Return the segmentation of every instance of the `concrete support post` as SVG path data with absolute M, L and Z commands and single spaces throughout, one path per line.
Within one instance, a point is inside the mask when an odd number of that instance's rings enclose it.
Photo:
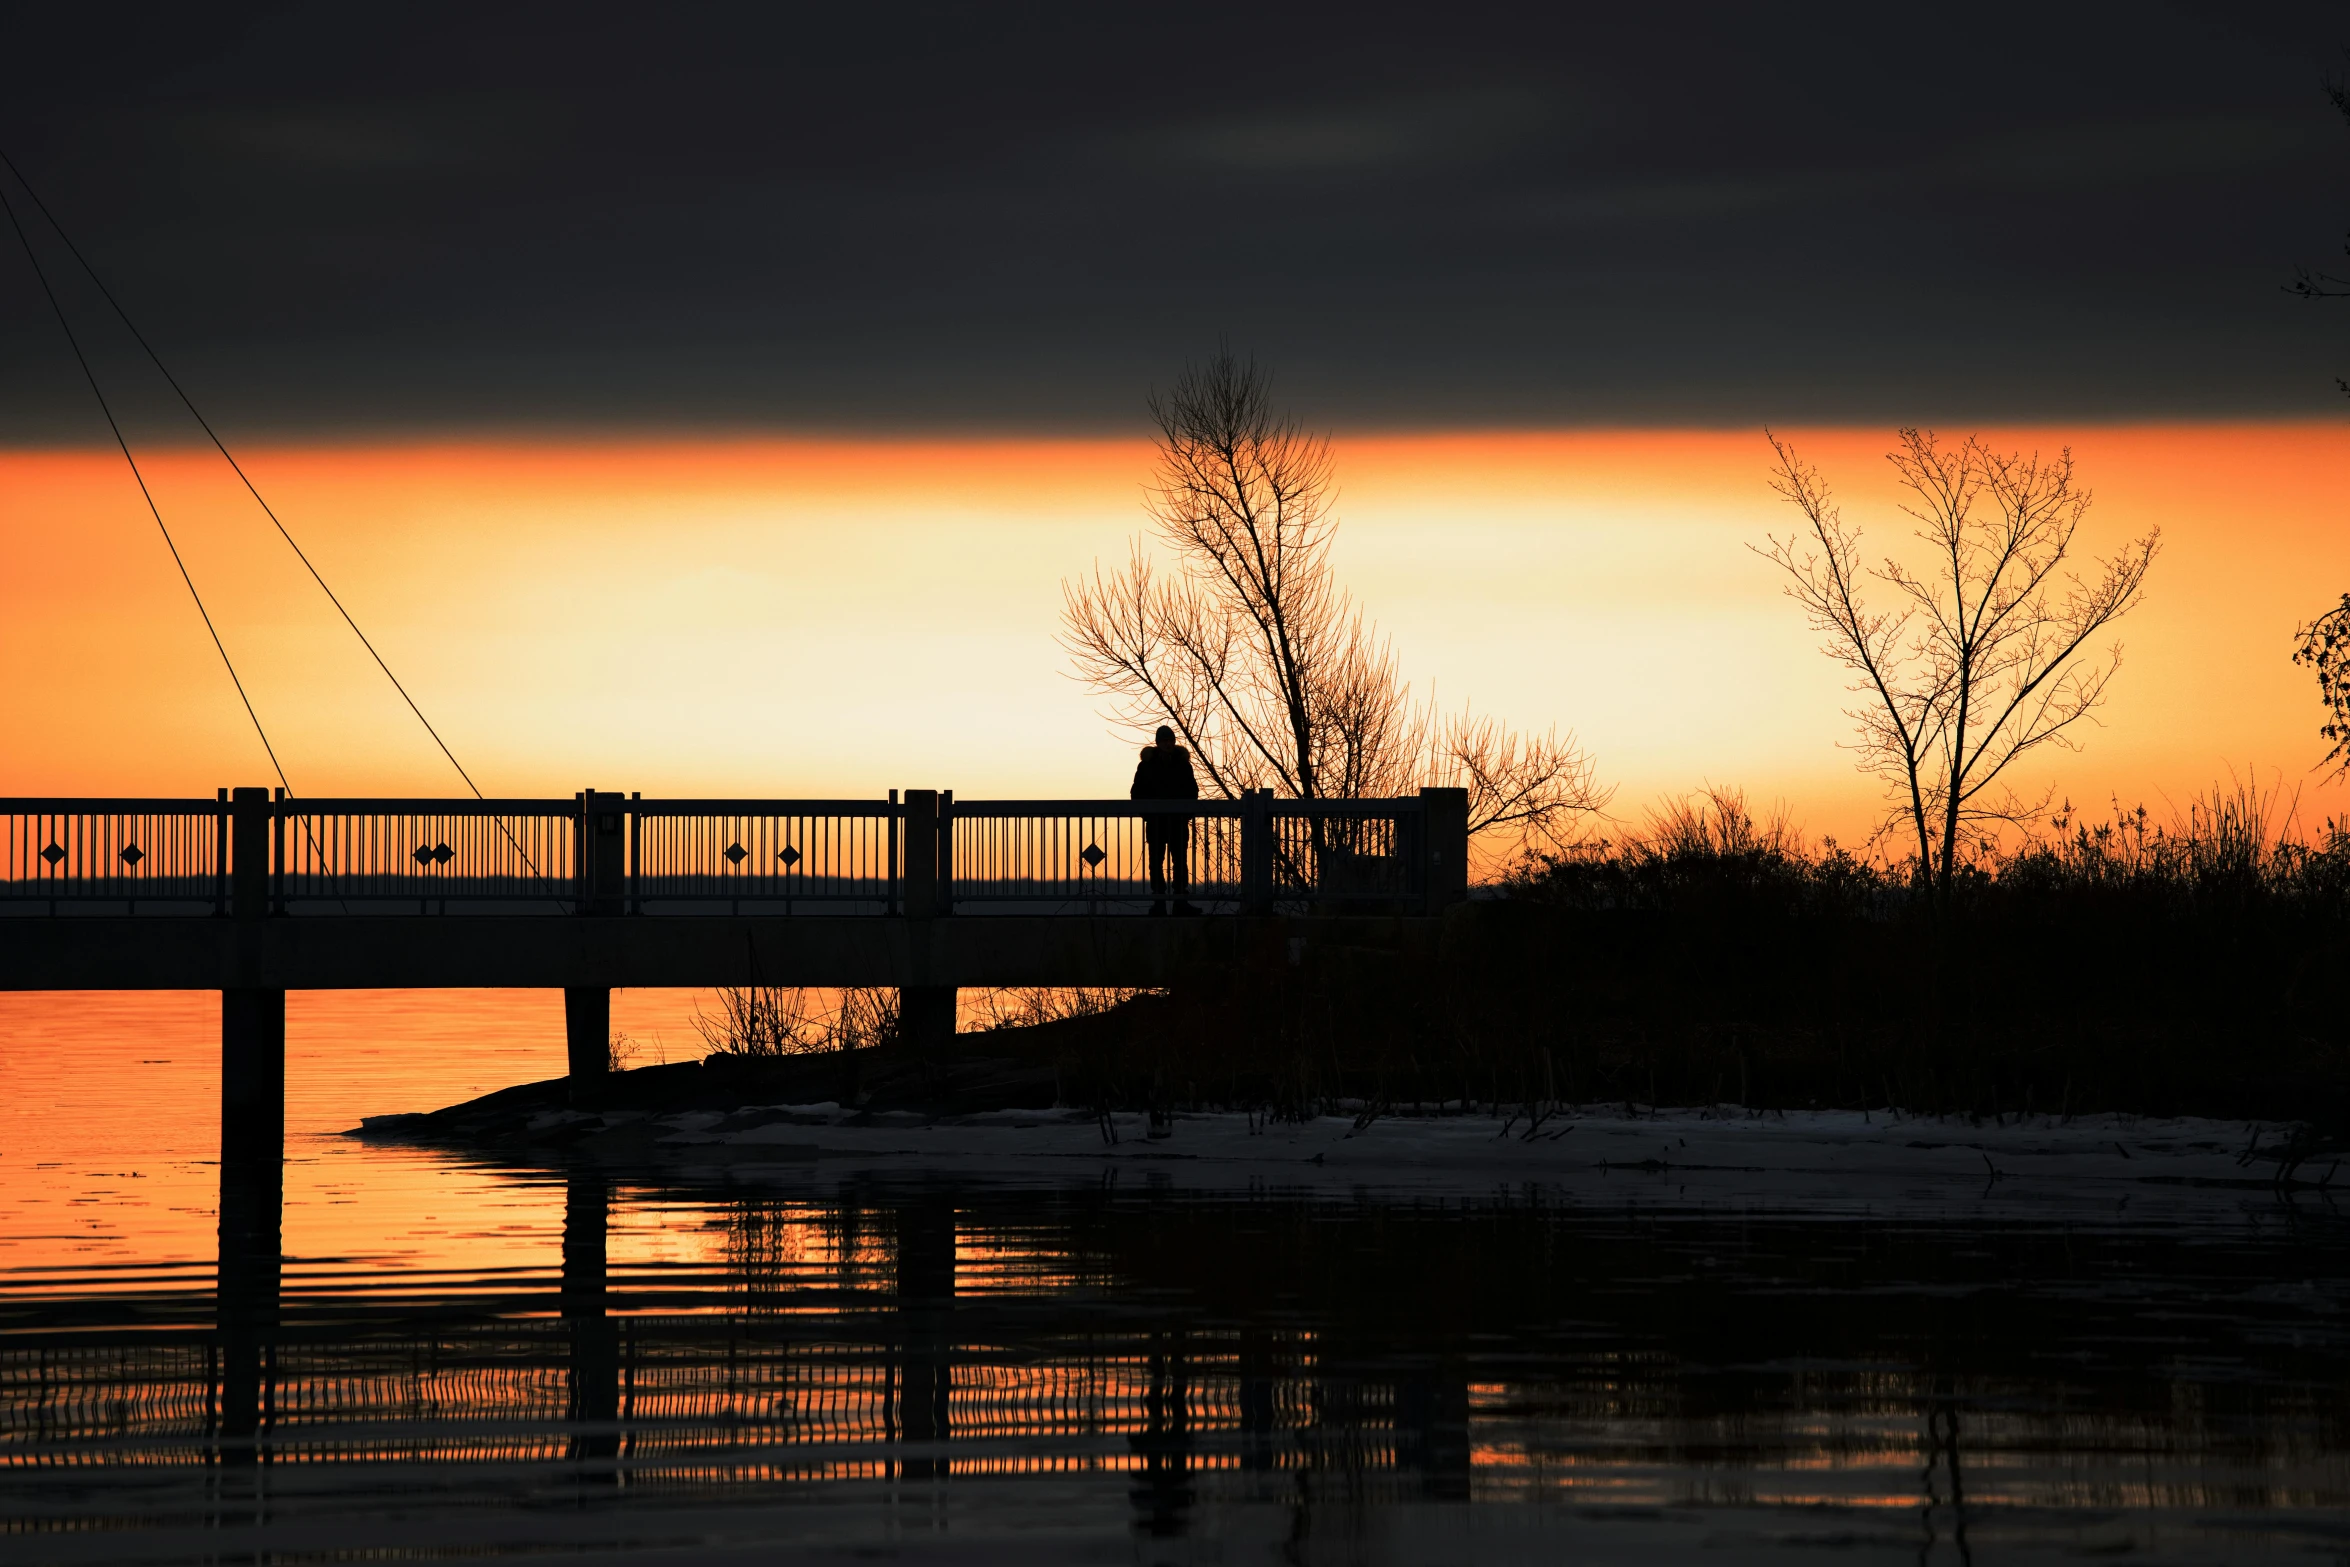
M 258 1177 L 274 1184 L 282 1158 L 284 1123 L 285 991 L 240 986 L 221 991 L 221 1152 L 223 1179 L 246 1180 L 248 1169 L 266 1172 Z M 271 902 L 271 840 L 275 816 L 268 788 L 236 788 L 232 800 L 232 911 L 248 937 L 256 938 Z M 257 938 L 248 947 L 259 949 Z
M 283 1158 L 284 1110 L 285 991 L 241 988 L 222 991 L 221 1122 L 221 1156 L 223 1168 L 248 1165 L 274 1168 Z
M 1424 788 L 1419 792 L 1422 803 L 1425 911 L 1430 916 L 1440 915 L 1448 908 L 1468 900 L 1468 802 L 1465 788 Z
M 903 910 L 908 919 L 927 920 L 937 914 L 939 801 L 937 790 L 906 790 L 902 796 Z
M 575 842 L 575 911 L 584 917 L 611 917 L 625 912 L 628 886 L 628 801 L 624 794 L 588 789 L 577 795 L 580 813 Z M 574 1103 L 589 1102 L 610 1070 L 610 989 L 603 987 L 568 987 L 564 990 L 567 1067 Z
M 576 907 L 580 913 L 601 916 L 617 915 L 624 911 L 627 891 L 626 828 L 628 802 L 624 793 L 587 790 L 579 795 L 581 814 L 579 827 Z
M 239 920 L 260 920 L 270 913 L 271 873 L 270 849 L 274 816 L 269 788 L 241 787 L 234 789 L 231 804 L 231 910 Z
M 940 796 L 935 790 L 906 790 L 903 795 L 903 906 L 908 923 L 907 940 L 911 978 L 918 981 L 928 976 L 931 920 L 943 914 Z M 909 982 L 900 991 L 900 1036 L 910 1046 L 927 1051 L 952 1048 L 957 1000 L 955 988 Z
M 582 1087 L 591 1087 L 607 1076 L 610 1057 L 610 989 L 602 987 L 569 987 L 564 990 L 567 1071 L 573 1086 L 575 1099 Z
M 954 986 L 905 986 L 900 991 L 900 1035 L 910 1046 L 928 1052 L 952 1049 L 956 1029 L 958 992 Z

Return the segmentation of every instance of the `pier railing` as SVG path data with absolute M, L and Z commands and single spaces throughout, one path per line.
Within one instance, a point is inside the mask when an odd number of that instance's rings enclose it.
M 9 912 L 64 913 L 101 903 L 110 912 L 214 914 L 227 912 L 229 862 L 228 801 L 224 790 L 217 799 L 0 798 L 0 902 Z
M 575 900 L 580 806 L 576 800 L 450 800 L 284 799 L 271 802 L 271 907 L 279 913 L 392 912 L 445 913 L 469 907 L 482 912 L 568 912 Z
M 629 800 L 628 909 L 635 913 L 897 913 L 899 908 L 901 807 L 893 794 L 889 800 Z
M 1454 789 L 1390 799 L 1300 802 L 1254 792 L 1236 801 L 957 800 L 951 792 L 913 791 L 879 800 L 650 799 L 588 790 L 568 799 L 297 799 L 252 789 L 205 799 L 0 799 L 0 914 L 336 914 L 907 915 L 1106 915 L 1155 912 L 1421 914 L 1455 899 L 1465 871 L 1465 799 Z

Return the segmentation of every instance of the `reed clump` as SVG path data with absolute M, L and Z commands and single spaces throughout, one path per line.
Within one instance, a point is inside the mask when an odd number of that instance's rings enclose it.
M 852 1051 L 895 1044 L 899 1035 L 899 995 L 894 989 L 858 987 L 824 992 L 806 987 L 723 987 L 714 995 L 715 1014 L 696 1007 L 693 1022 L 712 1055 L 751 1058 L 766 1058 Z
M 1047 1024 L 1106 1014 L 1151 991 L 1130 987 L 1016 986 L 962 992 L 959 1027 L 967 1031 L 987 1032 L 1033 1028 Z

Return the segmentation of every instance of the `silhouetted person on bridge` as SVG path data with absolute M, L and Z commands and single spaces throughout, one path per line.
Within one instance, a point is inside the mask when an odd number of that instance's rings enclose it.
M 1152 914 L 1167 913 L 1167 895 L 1171 881 L 1177 915 L 1199 912 L 1189 901 L 1188 837 L 1191 817 L 1154 814 L 1144 819 L 1153 899 Z M 1178 744 L 1170 726 L 1158 727 L 1155 745 L 1143 748 L 1129 795 L 1136 800 L 1196 800 L 1200 794 L 1188 752 Z

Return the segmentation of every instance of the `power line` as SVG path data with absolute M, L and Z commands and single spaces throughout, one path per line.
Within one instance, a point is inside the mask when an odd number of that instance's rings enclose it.
M 4 188 L 0 188 L 0 201 L 83 372 L 206 627 L 277 776 L 289 796 L 295 793 L 184 561 L 89 362 Z
M 273 525 L 338 612 L 434 742 L 477 798 L 485 798 L 482 791 L 466 771 L 410 694 L 389 667 L 387 662 L 358 625 L 347 608 L 326 582 L 316 566 L 293 538 L 289 530 L 263 497 L 252 480 L 164 363 L 88 260 L 78 248 L 34 188 L 4 151 L 0 151 L 0 164 L 5 166 L 99 292 L 220 453 Z M 56 302 L 53 294 L 50 298 L 54 308 Z M 21 226 L 18 232 L 22 239 Z M 64 319 L 60 310 L 60 321 Z

